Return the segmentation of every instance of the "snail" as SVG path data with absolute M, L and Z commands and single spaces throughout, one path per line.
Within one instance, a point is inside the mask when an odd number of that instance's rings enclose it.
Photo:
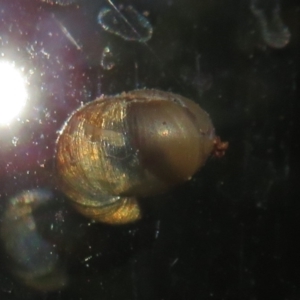
M 23 191 L 10 198 L 1 219 L 0 236 L 1 242 L 8 257 L 7 262 L 13 275 L 20 281 L 27 286 L 43 292 L 48 291 L 53 291 L 64 288 L 67 284 L 68 278 L 55 247 L 51 242 L 44 238 L 40 231 L 37 220 L 39 218 L 37 212 L 45 206 L 48 210 L 53 200 L 53 194 L 50 190 L 44 189 L 32 189 Z
M 77 109 L 68 119 L 61 130 L 56 145 L 56 167 L 60 189 L 69 197 L 77 210 L 84 215 L 96 221 L 112 224 L 123 224 L 138 220 L 142 215 L 136 198 L 152 196 L 163 193 L 175 186 L 188 180 L 200 169 L 211 154 L 222 157 L 228 145 L 216 137 L 213 125 L 208 114 L 194 102 L 177 94 L 156 90 L 145 89 L 132 91 L 114 96 L 103 96 Z

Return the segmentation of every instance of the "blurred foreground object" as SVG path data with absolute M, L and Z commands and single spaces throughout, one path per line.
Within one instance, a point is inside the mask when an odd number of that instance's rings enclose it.
M 24 191 L 10 199 L 4 214 L 1 229 L 1 236 L 5 251 L 10 257 L 10 268 L 13 274 L 24 284 L 35 289 L 42 291 L 51 291 L 60 289 L 66 286 L 67 282 L 66 274 L 59 264 L 59 257 L 55 250 L 55 246 L 42 237 L 38 229 L 34 214 L 39 208 L 48 204 L 54 198 L 51 191 L 44 189 L 31 189 L 33 190 Z

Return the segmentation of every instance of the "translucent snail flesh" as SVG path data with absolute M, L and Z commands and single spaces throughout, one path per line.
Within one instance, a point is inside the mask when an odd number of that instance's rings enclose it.
M 179 95 L 161 91 L 143 89 L 112 96 L 101 97 L 76 110 L 70 117 L 62 129 L 57 141 L 56 164 L 60 188 L 73 202 L 77 210 L 88 217 L 97 221 L 115 224 L 122 224 L 140 219 L 140 210 L 136 198 L 150 196 L 162 193 L 174 186 L 190 179 L 204 164 L 209 155 L 214 151 L 219 156 L 227 147 L 227 143 L 221 143 L 215 135 L 213 126 L 209 116 L 199 105 L 190 100 Z
M 45 239 L 38 228 L 37 215 L 37 211 L 45 206 L 47 209 L 53 200 L 53 195 L 51 191 L 44 189 L 34 189 L 23 191 L 10 198 L 7 204 L 5 211 L 1 217 L 0 238 L 8 259 L 4 262 L 8 264 L 10 270 L 15 277 L 27 286 L 43 292 L 52 291 L 64 288 L 68 282 L 68 277 L 61 263 L 58 253 L 55 248 L 55 244 Z

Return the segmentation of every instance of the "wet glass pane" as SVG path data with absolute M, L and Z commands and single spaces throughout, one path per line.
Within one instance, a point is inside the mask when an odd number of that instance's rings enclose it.
M 298 182 L 299 174 L 299 115 L 300 5 L 298 0 L 184 0 L 147 1 L 123 0 L 0 0 L 0 299 L 85 299 L 165 300 L 190 299 L 277 299 L 294 300 L 300 298 L 299 224 L 300 208 Z

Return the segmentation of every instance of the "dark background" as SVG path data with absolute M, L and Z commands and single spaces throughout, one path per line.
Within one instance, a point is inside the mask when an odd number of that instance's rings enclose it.
M 138 13 L 147 12 L 147 18 L 153 28 L 153 36 L 146 42 L 140 41 L 140 35 L 129 41 L 104 30 L 97 22 L 98 13 L 103 7 L 112 8 L 108 1 L 82 0 L 70 5 L 62 5 L 34 0 L 0 0 L 0 55 L 23 67 L 30 81 L 30 104 L 32 108 L 18 124 L 5 129 L 0 127 L 0 210 L 2 217 L 9 199 L 25 189 L 40 188 L 54 190 L 53 205 L 44 210 L 36 212 L 40 234 L 58 244 L 61 263 L 68 272 L 68 283 L 65 289 L 52 292 L 36 291 L 14 275 L 8 253 L 2 248 L 0 254 L 0 299 L 161 299 L 280 299 L 291 300 L 300 298 L 299 229 L 300 206 L 299 201 L 299 95 L 300 3 L 292 0 L 282 1 L 228 0 L 224 1 L 188 0 L 115 1 L 114 5 L 132 5 Z M 172 91 L 194 100 L 210 114 L 218 135 L 229 142 L 227 154 L 221 159 L 210 158 L 205 166 L 187 183 L 165 195 L 150 199 L 142 199 L 143 219 L 135 224 L 116 227 L 93 223 L 74 212 L 67 200 L 55 187 L 55 174 L 53 165 L 54 147 L 57 133 L 70 113 L 82 103 L 91 101 L 102 94 L 114 94 L 143 87 Z M 275 32 L 273 43 L 267 43 L 260 22 L 250 9 L 252 2 L 265 11 L 267 21 Z M 272 12 L 280 3 L 280 19 L 292 34 L 286 46 L 278 44 L 276 39 L 282 35 L 278 22 L 272 23 Z M 113 66 L 110 70 L 100 61 L 105 46 L 111 49 Z M 79 46 L 70 40 L 59 24 L 63 25 Z M 49 223 L 58 228 L 55 237 L 49 230 Z M 14 137 L 18 138 L 17 146 L 11 143 Z M 133 24 L 138 31 L 138 22 Z M 57 218 L 58 211 L 62 218 Z

